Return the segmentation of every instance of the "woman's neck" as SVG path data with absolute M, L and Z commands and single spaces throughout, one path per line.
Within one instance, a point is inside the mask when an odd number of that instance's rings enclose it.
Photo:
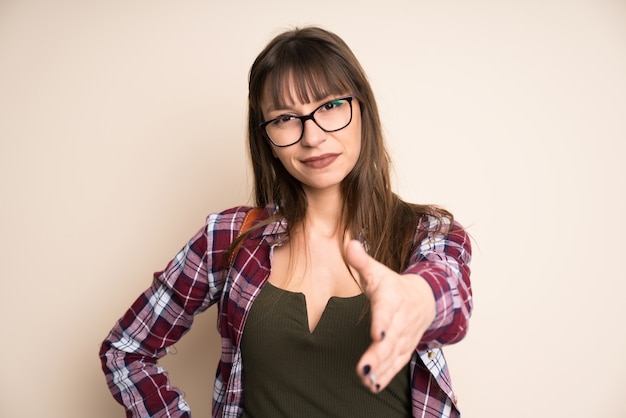
M 305 221 L 307 231 L 313 231 L 327 237 L 335 236 L 342 231 L 341 224 L 341 219 L 343 207 L 343 199 L 339 190 L 333 191 L 321 191 L 317 191 L 307 193 L 307 211 Z

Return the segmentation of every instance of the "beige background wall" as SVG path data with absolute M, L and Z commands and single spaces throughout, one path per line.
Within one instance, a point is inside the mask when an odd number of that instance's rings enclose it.
M 0 0 L 0 313 L 2 320 L 0 351 L 0 417 L 121 417 L 124 413 L 108 394 L 96 355 L 101 341 L 115 321 L 173 255 L 202 224 L 207 213 L 249 201 L 249 184 L 244 149 L 246 74 L 253 59 L 268 40 L 283 29 L 306 23 L 320 24 L 342 35 L 360 58 L 376 90 L 395 166 L 396 189 L 409 201 L 442 203 L 468 227 L 476 241 L 473 274 L 476 308 L 469 337 L 447 351 L 465 418 L 526 417 L 626 417 L 625 273 L 626 87 L 626 3 L 619 0 L 471 1 L 316 1 L 299 4 L 272 0 L 261 2 L 168 1 Z M 199 317 L 193 330 L 177 347 L 179 353 L 165 361 L 173 380 L 187 393 L 196 417 L 208 417 L 217 349 L 213 310 Z

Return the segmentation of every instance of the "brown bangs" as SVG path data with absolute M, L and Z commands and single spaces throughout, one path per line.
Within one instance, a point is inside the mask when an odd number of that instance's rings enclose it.
M 330 96 L 355 93 L 356 88 L 350 81 L 353 77 L 347 70 L 347 63 L 340 57 L 323 48 L 317 43 L 305 45 L 296 42 L 285 49 L 277 56 L 273 67 L 269 72 L 265 81 L 265 93 L 271 95 L 269 98 L 273 107 L 282 108 L 295 102 L 306 103 L 322 100 Z M 284 103 L 289 99 L 291 103 Z

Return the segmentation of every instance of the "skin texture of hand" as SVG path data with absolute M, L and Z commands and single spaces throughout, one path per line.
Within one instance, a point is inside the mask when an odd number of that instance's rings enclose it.
M 419 275 L 400 275 L 369 256 L 358 241 L 354 240 L 346 245 L 346 258 L 351 267 L 358 272 L 364 292 L 369 299 L 372 319 L 371 328 L 372 343 L 361 358 L 357 366 L 357 374 L 361 377 L 362 381 L 372 392 L 377 393 L 383 390 L 400 370 L 408 363 L 423 335 L 434 319 L 436 312 L 434 295 L 429 284 Z

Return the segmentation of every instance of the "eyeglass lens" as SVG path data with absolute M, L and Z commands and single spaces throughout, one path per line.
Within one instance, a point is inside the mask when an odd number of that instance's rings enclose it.
M 300 140 L 303 134 L 304 128 L 304 124 L 307 119 L 311 119 L 323 130 L 327 132 L 337 131 L 344 128 L 350 123 L 352 115 L 351 97 L 346 98 L 341 98 L 332 100 L 321 105 L 310 114 L 303 116 L 298 116 L 286 114 L 270 121 L 265 126 L 265 130 L 271 141 L 278 146 L 288 146 L 294 144 Z

